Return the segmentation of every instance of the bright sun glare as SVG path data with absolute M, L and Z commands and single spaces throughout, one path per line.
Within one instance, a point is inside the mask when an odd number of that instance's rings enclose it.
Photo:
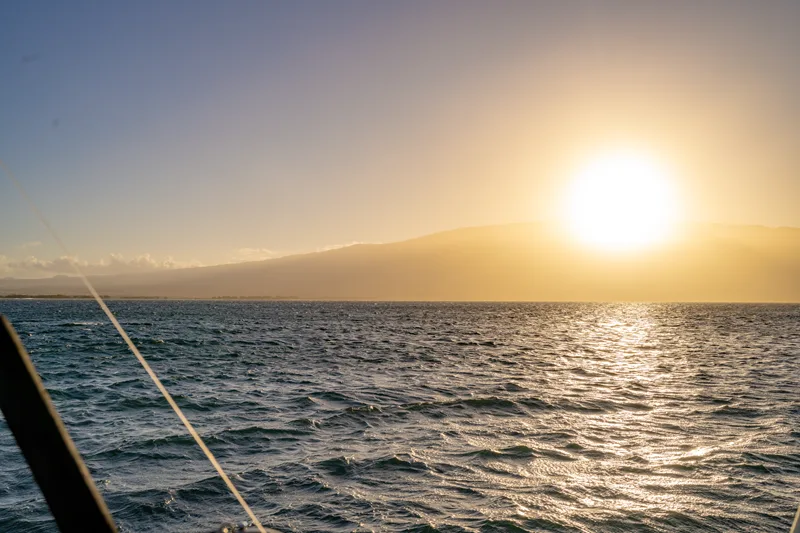
M 627 151 L 605 153 L 591 160 L 577 171 L 568 196 L 568 220 L 572 230 L 579 239 L 586 243 L 600 248 L 616 250 L 638 248 L 658 243 L 668 236 L 676 217 L 676 200 L 670 176 L 663 166 L 656 160 L 643 153 Z

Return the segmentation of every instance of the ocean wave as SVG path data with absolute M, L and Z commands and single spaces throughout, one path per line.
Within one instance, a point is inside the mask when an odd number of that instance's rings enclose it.
M 124 302 L 113 302 L 138 345 L 258 515 L 278 530 L 332 532 L 403 531 L 458 532 L 521 531 L 745 531 L 782 532 L 789 528 L 796 504 L 800 464 L 800 404 L 792 393 L 800 387 L 800 337 L 790 334 L 800 319 L 800 307 L 513 304 L 401 304 L 290 302 Z M 55 404 L 123 532 L 196 532 L 247 519 L 120 340 L 88 302 L 69 302 L 69 319 L 61 302 L 8 301 L 2 311 L 30 335 L 23 338 Z M 0 430 L 0 531 L 52 531 L 53 523 L 9 432 Z

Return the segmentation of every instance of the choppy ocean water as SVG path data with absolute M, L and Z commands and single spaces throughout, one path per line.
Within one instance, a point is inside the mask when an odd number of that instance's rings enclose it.
M 615 304 L 465 304 L 155 301 L 111 301 L 111 307 L 266 525 L 286 531 L 686 531 L 787 531 L 800 498 L 800 306 Z M 222 523 L 246 517 L 94 303 L 86 301 L 0 300 L 0 311 L 13 322 L 123 532 L 209 531 Z M 0 531 L 50 532 L 56 529 L 4 422 L 0 422 Z

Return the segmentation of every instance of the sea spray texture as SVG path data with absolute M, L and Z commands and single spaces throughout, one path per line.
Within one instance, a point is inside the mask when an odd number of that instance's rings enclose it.
M 113 301 L 109 304 L 266 525 L 289 531 L 787 531 L 800 496 L 800 306 L 625 304 L 418 304 L 289 302 Z M 82 301 L 4 300 L 0 309 L 15 326 L 123 532 L 200 531 L 240 517 L 243 513 L 95 304 Z M 53 531 L 52 519 L 6 426 L 0 422 L 0 531 Z

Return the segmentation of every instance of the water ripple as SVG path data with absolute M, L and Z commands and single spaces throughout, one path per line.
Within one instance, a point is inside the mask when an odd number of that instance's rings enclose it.
M 264 522 L 283 531 L 509 532 L 514 531 L 787 532 L 800 494 L 800 333 L 800 306 L 621 304 L 422 304 L 278 302 L 114 301 L 109 304 Z M 102 315 L 89 301 L 0 301 L 0 311 L 13 321 L 123 532 L 200 531 L 243 518 L 234 501 Z M 4 423 L 0 420 L 0 531 L 52 532 L 53 522 Z

